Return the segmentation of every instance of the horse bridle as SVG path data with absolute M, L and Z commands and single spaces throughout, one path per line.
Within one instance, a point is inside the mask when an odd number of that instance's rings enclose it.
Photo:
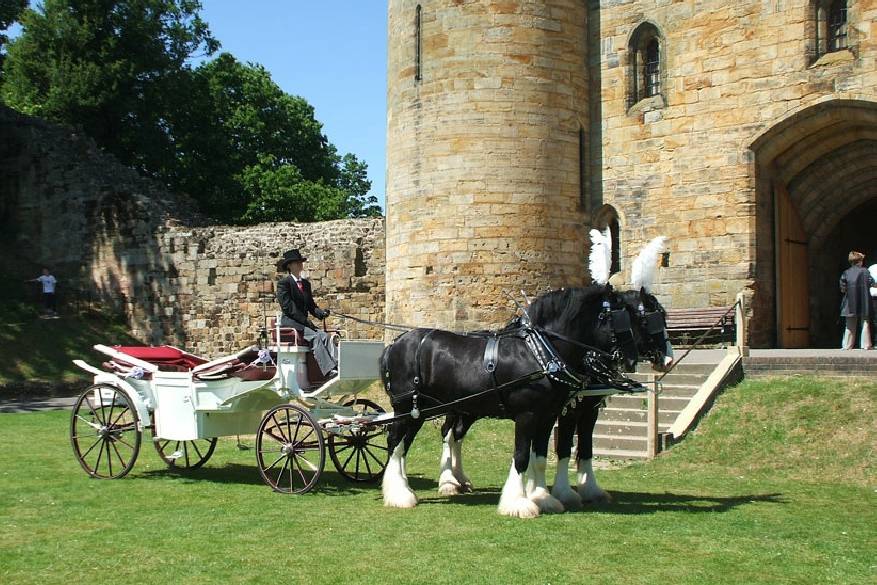
M 632 328 L 630 314 L 626 308 L 616 309 L 611 309 L 611 304 L 608 300 L 604 300 L 602 310 L 598 318 L 602 321 L 610 320 L 610 342 L 613 349 L 609 352 L 612 356 L 612 360 L 617 364 L 623 363 L 626 358 L 626 354 L 634 355 L 633 362 L 638 361 L 639 354 Z
M 641 299 L 638 306 L 639 324 L 649 342 L 649 348 L 642 354 L 653 361 L 658 361 L 661 351 L 666 351 L 664 346 L 667 338 L 657 339 L 657 335 L 663 335 L 666 330 L 666 318 L 665 313 L 662 309 L 657 309 L 653 311 L 646 311 L 644 303 Z

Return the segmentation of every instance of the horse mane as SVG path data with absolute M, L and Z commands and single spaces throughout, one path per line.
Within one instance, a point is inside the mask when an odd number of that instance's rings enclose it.
M 571 322 L 579 316 L 583 307 L 591 303 L 597 303 L 597 308 L 603 308 L 599 304 L 606 291 L 606 287 L 601 285 L 592 285 L 585 287 L 567 288 L 547 293 L 536 298 L 527 309 L 527 314 L 533 322 L 545 324 L 556 320 L 567 323 Z

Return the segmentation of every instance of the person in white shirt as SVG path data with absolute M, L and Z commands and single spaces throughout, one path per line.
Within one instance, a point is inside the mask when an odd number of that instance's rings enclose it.
M 42 275 L 36 278 L 29 280 L 25 282 L 40 282 L 42 287 L 42 297 L 46 313 L 53 316 L 57 314 L 56 307 L 56 298 L 55 293 L 57 281 L 55 277 L 50 272 L 49 268 L 45 267 L 42 270 Z

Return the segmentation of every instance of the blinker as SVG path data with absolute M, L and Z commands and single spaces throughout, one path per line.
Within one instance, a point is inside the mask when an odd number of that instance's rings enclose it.
M 666 327 L 663 315 L 658 311 L 645 313 L 645 321 L 647 333 L 650 335 L 662 334 Z
M 615 333 L 627 332 L 631 330 L 630 314 L 624 308 L 619 310 L 612 310 L 611 313 L 612 328 Z

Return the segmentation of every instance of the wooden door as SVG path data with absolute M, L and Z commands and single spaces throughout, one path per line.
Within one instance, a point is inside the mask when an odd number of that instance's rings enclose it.
M 780 183 L 775 186 L 777 238 L 778 288 L 778 343 L 781 348 L 803 348 L 809 346 L 809 266 L 807 236 L 804 230 L 798 213 L 784 185 Z

